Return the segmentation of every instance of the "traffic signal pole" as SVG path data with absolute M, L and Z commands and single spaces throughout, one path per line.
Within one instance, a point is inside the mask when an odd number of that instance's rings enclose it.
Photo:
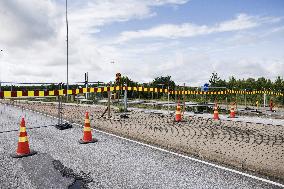
M 124 111 L 127 112 L 127 85 L 125 85 L 124 98 Z
M 120 86 L 121 74 L 120 73 L 116 73 L 116 85 L 121 87 L 123 86 Z M 118 96 L 117 98 L 119 103 L 120 95 L 120 89 L 117 93 L 117 97 Z

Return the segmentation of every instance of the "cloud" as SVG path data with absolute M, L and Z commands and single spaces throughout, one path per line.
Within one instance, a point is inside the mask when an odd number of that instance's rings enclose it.
M 16 46 L 23 45 L 28 46 L 35 41 L 42 40 L 46 40 L 55 36 L 58 27 L 62 24 L 60 19 L 58 19 L 61 15 L 58 7 L 51 1 L 46 1 L 28 0 L 24 1 L 18 0 L 11 0 L 7 1 L 0 1 L 0 39 L 1 42 L 7 45 L 12 45 Z
M 7 1 L 0 1 L 0 48 L 4 50 L 0 55 L 0 80 L 19 81 L 25 81 L 29 82 L 38 81 L 53 81 L 57 82 L 62 81 L 66 81 L 66 41 L 65 8 L 64 1 L 46 0 L 42 1 L 34 0 L 11 0 Z M 116 71 L 123 71 L 126 63 L 131 62 L 119 49 L 108 45 L 103 45 L 103 41 L 95 37 L 94 33 L 100 32 L 101 26 L 115 22 L 124 22 L 135 19 L 142 19 L 149 18 L 156 15 L 152 8 L 167 5 L 180 5 L 185 3 L 189 0 L 108 0 L 104 1 L 98 0 L 87 0 L 83 1 L 68 1 L 69 35 L 69 77 L 71 82 L 82 80 L 85 72 L 90 71 L 90 80 L 110 80 Z M 115 65 L 109 63 L 113 60 L 117 61 Z
M 237 54 L 242 49 L 247 50 L 247 43 L 256 41 L 260 38 L 253 39 L 245 33 L 235 37 L 233 43 L 239 43 L 239 47 L 232 49 L 229 43 L 218 43 L 226 39 L 223 35 L 217 43 L 213 38 L 195 43 L 187 41 L 183 38 L 232 31 L 242 31 L 280 22 L 281 18 L 271 17 L 252 16 L 247 14 L 239 14 L 233 19 L 211 25 L 200 25 L 192 23 L 159 25 L 150 29 L 122 32 L 120 36 L 108 36 L 107 40 L 103 33 L 101 39 L 97 34 L 101 31 L 101 27 L 115 23 L 125 22 L 134 20 L 147 21 L 158 14 L 155 10 L 162 6 L 180 6 L 189 1 L 182 0 L 85 0 L 83 1 L 69 1 L 68 11 L 69 23 L 69 82 L 82 81 L 85 72 L 89 72 L 89 78 L 93 81 L 107 81 L 114 80 L 115 72 L 120 72 L 138 82 L 149 82 L 155 77 L 163 75 L 171 75 L 174 80 L 180 84 L 184 82 L 190 85 L 200 85 L 207 81 L 210 74 L 215 70 L 224 78 L 231 74 L 236 74 L 241 77 L 262 75 L 273 78 L 278 75 L 283 75 L 283 53 L 278 52 L 269 57 L 269 52 L 276 49 L 268 49 L 265 55 L 263 51 L 248 52 L 246 56 Z M 41 1 L 35 0 L 9 0 L 0 2 L 0 48 L 4 50 L 0 55 L 0 79 L 5 81 L 30 82 L 57 82 L 66 81 L 66 45 L 65 6 L 64 1 L 50 0 Z M 283 34 L 283 27 L 280 26 L 271 32 L 271 36 Z M 117 37 L 122 44 L 114 44 Z M 123 43 L 132 40 L 136 43 Z M 252 59 L 253 55 L 260 59 Z M 137 43 L 134 39 L 141 39 Z M 254 71 L 252 66 L 258 67 Z M 164 40 L 151 40 L 154 39 L 166 39 Z M 232 66 L 240 64 L 239 67 Z M 116 62 L 111 65 L 111 61 Z M 248 70 L 244 75 L 244 70 Z
M 154 27 L 146 30 L 130 31 L 125 31 L 121 33 L 116 42 L 121 43 L 126 42 L 130 40 L 144 38 L 164 38 L 175 39 L 183 37 L 191 37 L 209 34 L 221 32 L 237 31 L 254 28 L 268 23 L 274 23 L 279 22 L 282 18 L 274 17 L 269 17 L 251 16 L 242 13 L 237 15 L 236 18 L 216 24 L 212 26 L 202 25 L 198 25 L 190 23 L 186 23 L 179 25 L 169 24 L 165 24 Z
M 252 77 L 253 78 L 263 77 L 264 76 L 268 78 L 276 78 L 276 76 L 280 76 L 284 75 L 284 62 L 280 59 L 276 58 L 272 58 L 268 60 L 264 58 L 257 58 L 253 57 L 249 58 L 250 57 L 244 57 L 246 58 L 238 59 L 230 59 L 232 60 L 224 59 L 216 64 L 216 70 L 220 73 L 222 73 L 222 77 L 227 79 L 231 76 L 234 76 L 239 79 Z
M 80 30 L 76 32 L 81 32 L 87 34 L 91 34 L 99 32 L 98 27 L 115 22 L 124 22 L 129 20 L 138 19 L 143 19 L 151 17 L 157 15 L 151 8 L 160 6 L 169 5 L 180 5 L 185 4 L 189 0 L 108 0 L 100 1 L 90 0 L 86 0 L 81 5 L 79 10 L 77 5 L 70 9 L 70 21 L 72 25 L 76 25 L 76 28 Z

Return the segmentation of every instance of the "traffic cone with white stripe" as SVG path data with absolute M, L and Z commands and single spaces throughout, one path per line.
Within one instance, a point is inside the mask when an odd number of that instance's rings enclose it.
M 219 116 L 217 103 L 215 103 L 214 110 L 214 114 L 213 119 L 215 120 L 219 120 L 220 119 Z
M 26 130 L 24 116 L 21 121 L 20 128 L 20 132 L 18 142 L 18 146 L 17 150 L 15 154 L 11 154 L 12 157 L 15 158 L 19 158 L 33 155 L 37 153 L 38 152 L 30 150 L 29 145 L 28 138 Z
M 176 110 L 176 114 L 175 119 L 176 122 L 180 122 L 182 120 L 181 117 L 181 109 L 179 101 L 178 102 Z
M 82 144 L 92 143 L 97 142 L 97 139 L 93 138 L 92 135 L 91 129 L 90 125 L 89 114 L 87 111 L 85 117 L 85 122 L 83 134 L 83 138 L 79 140 L 79 143 Z

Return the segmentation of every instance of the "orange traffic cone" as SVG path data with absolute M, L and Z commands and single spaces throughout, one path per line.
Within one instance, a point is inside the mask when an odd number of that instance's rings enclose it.
M 231 106 L 230 113 L 230 118 L 235 118 L 235 113 L 234 106 Z
M 28 137 L 27 134 L 26 130 L 24 116 L 21 121 L 20 127 L 20 131 L 18 143 L 18 147 L 16 153 L 17 154 L 12 154 L 10 155 L 14 158 L 19 158 L 33 155 L 37 153 L 36 151 L 31 151 L 29 147 Z
M 219 120 L 220 119 L 219 116 L 217 103 L 215 103 L 214 110 L 214 115 L 213 119 L 215 120 Z
M 97 142 L 97 139 L 93 138 L 92 139 L 92 134 L 90 124 L 89 116 L 88 112 L 86 112 L 85 121 L 84 129 L 83 138 L 79 140 L 79 143 L 82 144 L 92 143 Z
M 176 115 L 175 120 L 176 122 L 180 122 L 181 120 L 181 109 L 179 101 L 178 102 L 176 110 Z

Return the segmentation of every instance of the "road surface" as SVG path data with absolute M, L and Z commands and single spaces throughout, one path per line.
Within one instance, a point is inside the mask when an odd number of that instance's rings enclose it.
M 176 155 L 103 133 L 94 131 L 92 135 L 100 141 L 96 143 L 84 145 L 79 144 L 78 141 L 82 136 L 82 127 L 76 126 L 71 129 L 60 131 L 53 126 L 57 121 L 53 118 L 42 115 L 32 112 L 0 104 L 0 188 L 68 188 L 69 185 L 73 188 L 106 188 L 192 188 L 196 189 L 213 188 L 252 188 L 256 189 L 265 188 L 281 188 L 281 186 L 265 182 L 226 170 L 215 167 Z M 29 138 L 30 148 L 37 151 L 37 155 L 20 159 L 14 159 L 9 156 L 16 151 L 19 124 L 21 116 L 25 116 L 27 131 Z

